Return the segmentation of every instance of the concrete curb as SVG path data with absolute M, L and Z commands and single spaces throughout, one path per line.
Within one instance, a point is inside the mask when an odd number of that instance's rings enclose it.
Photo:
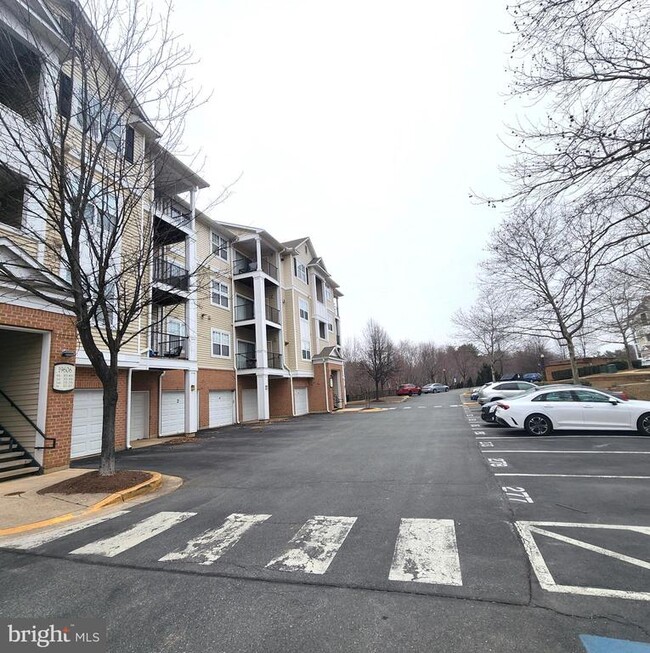
M 69 513 L 48 519 L 3 529 L 0 529 L 0 537 L 8 535 L 13 535 L 54 525 L 93 513 L 114 504 L 124 502 L 130 499 L 143 494 L 155 491 L 161 486 L 163 478 L 160 473 L 146 470 L 142 470 L 152 475 L 151 478 L 141 483 L 121 491 L 114 493 L 90 506 L 82 511 L 74 513 Z

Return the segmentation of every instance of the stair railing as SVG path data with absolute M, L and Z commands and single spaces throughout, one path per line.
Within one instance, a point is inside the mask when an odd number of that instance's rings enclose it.
M 12 408 L 16 410 L 36 431 L 44 440 L 46 442 L 52 442 L 51 446 L 36 446 L 35 449 L 52 449 L 56 448 L 56 438 L 47 436 L 21 408 L 17 405 L 13 401 L 4 391 L 0 389 L 0 395 L 5 398 Z

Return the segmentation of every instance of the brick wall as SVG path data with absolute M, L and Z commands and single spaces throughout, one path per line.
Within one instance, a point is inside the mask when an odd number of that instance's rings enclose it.
M 185 370 L 167 370 L 162 377 L 162 389 L 172 391 L 184 391 L 185 387 Z
M 51 334 L 51 339 L 46 420 L 44 432 L 57 440 L 55 449 L 47 449 L 43 451 L 43 466 L 48 472 L 58 468 L 64 468 L 69 465 L 73 401 L 73 392 L 61 393 L 53 391 L 51 386 L 54 363 L 75 361 L 73 359 L 61 357 L 61 352 L 65 350 L 76 351 L 76 333 L 72 319 L 68 316 L 46 311 L 0 303 L 0 325 L 46 331 Z
M 236 386 L 236 376 L 234 370 L 198 369 L 199 412 L 199 428 L 209 428 L 209 392 L 212 390 L 230 390 L 234 391 Z
M 289 379 L 271 379 L 269 385 L 270 417 L 283 417 L 292 416 L 292 408 L 291 385 Z

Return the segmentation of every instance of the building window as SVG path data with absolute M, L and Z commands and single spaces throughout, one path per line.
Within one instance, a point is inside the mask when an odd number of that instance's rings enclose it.
M 226 308 L 230 307 L 229 306 L 229 289 L 227 285 L 220 282 L 216 280 L 213 280 L 212 283 L 211 300 L 212 304 Z
M 315 281 L 316 293 L 317 301 L 321 303 L 325 302 L 324 301 L 323 283 L 321 279 L 318 277 L 314 277 Z
M 228 241 L 213 231 L 211 234 L 212 249 L 212 253 L 214 254 L 226 262 L 228 259 Z
M 15 228 L 22 227 L 24 198 L 26 187 L 26 182 L 21 176 L 13 172 L 6 167 L 0 166 L 0 222 Z
M 322 339 L 326 339 L 327 334 L 326 329 L 326 323 L 321 321 L 318 322 L 319 330 L 319 337 Z
M 306 283 L 308 283 L 308 274 L 306 266 L 302 263 L 298 262 L 294 257 L 294 273 L 296 277 Z
M 301 354 L 303 360 L 311 360 L 311 341 L 308 311 L 308 304 L 306 300 L 300 299 L 299 302 L 300 326 L 301 342 Z
M 39 95 L 40 91 L 41 63 L 39 56 L 21 41 L 13 37 L 5 29 L 0 29 L 0 59 L 2 63 L 2 78 L 0 82 L 0 103 L 29 120 L 35 120 L 38 116 Z
M 211 333 L 212 351 L 212 356 L 226 358 L 230 357 L 230 333 L 214 329 L 213 328 Z
M 326 286 L 325 289 L 325 293 L 326 299 L 327 301 L 331 301 L 333 297 L 332 290 L 329 286 Z
M 328 330 L 329 332 L 333 332 L 333 324 L 330 322 L 328 322 Z
M 127 126 L 125 130 L 125 146 L 124 157 L 127 162 L 132 163 L 134 162 L 135 142 L 135 132 L 133 127 Z
M 71 116 L 72 100 L 72 78 L 60 71 L 59 76 L 58 103 L 58 111 L 61 116 L 69 120 Z

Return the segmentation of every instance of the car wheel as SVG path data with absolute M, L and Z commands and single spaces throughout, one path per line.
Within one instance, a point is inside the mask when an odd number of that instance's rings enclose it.
M 532 414 L 527 417 L 524 423 L 524 428 L 529 435 L 538 436 L 543 436 L 550 435 L 553 429 L 551 420 L 542 414 Z
M 645 413 L 641 415 L 637 421 L 637 430 L 641 435 L 650 436 L 650 413 Z
M 419 391 L 418 394 L 419 397 L 422 393 L 422 391 Z

